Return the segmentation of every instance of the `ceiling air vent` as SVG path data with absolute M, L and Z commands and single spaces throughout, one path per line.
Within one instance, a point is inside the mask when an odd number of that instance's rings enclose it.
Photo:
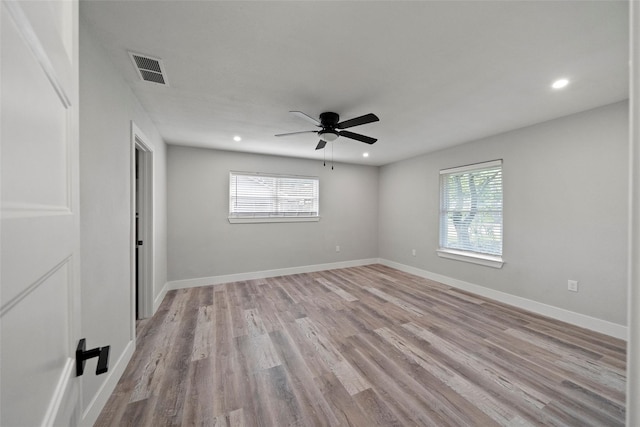
M 164 85 L 168 85 L 167 79 L 163 69 L 162 61 L 159 59 L 131 52 L 129 52 L 131 58 L 138 73 L 139 77 L 143 80 Z

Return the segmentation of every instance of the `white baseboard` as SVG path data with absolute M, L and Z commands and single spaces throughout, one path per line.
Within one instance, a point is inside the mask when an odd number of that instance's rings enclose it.
M 367 265 L 378 263 L 378 258 L 367 259 L 329 263 L 278 269 L 226 275 L 190 279 L 170 281 L 165 288 L 172 290 L 234 282 L 297 274 L 307 273 L 319 271 Z
M 93 426 L 116 386 L 119 380 L 122 376 L 135 350 L 135 342 L 130 340 L 123 352 L 118 359 L 115 364 L 111 365 L 111 363 L 108 375 L 96 394 L 86 408 L 82 415 L 81 426 Z
M 163 300 L 166 295 L 166 294 L 169 289 L 168 284 L 169 286 L 169 282 L 165 283 L 161 290 L 158 294 L 154 300 L 153 305 L 153 310 L 152 315 L 155 314 Z
M 414 275 L 432 280 L 507 304 L 542 315 L 617 338 L 623 340 L 627 340 L 628 327 L 585 315 L 509 294 L 453 278 L 384 259 L 379 259 L 379 263 Z

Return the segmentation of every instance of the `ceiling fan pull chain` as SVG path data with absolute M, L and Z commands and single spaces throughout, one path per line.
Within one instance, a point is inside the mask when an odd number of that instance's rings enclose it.
M 331 165 L 332 163 L 331 168 L 333 171 L 334 167 L 334 159 L 333 150 L 334 144 L 332 141 L 331 146 L 332 151 L 331 156 Z

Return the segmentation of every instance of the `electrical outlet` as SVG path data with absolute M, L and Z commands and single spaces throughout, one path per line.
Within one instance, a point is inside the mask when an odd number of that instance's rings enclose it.
M 416 256 L 416 249 L 412 249 L 412 256 Z
M 340 252 L 340 246 L 338 245 L 336 245 L 336 252 Z
M 574 280 L 568 280 L 568 289 L 569 291 L 578 292 L 578 281 Z

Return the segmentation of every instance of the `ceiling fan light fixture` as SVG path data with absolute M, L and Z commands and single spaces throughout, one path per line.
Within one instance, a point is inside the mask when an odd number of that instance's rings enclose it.
M 325 141 L 326 142 L 331 142 L 335 141 L 338 137 L 339 135 L 336 131 L 330 130 L 323 130 L 318 133 L 318 134 L 321 140 Z

